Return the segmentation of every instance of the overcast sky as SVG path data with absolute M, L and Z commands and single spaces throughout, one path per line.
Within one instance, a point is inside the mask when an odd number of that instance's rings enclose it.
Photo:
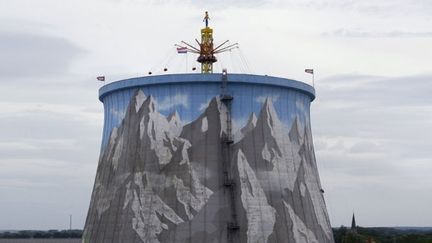
M 69 228 L 69 214 L 73 214 L 73 228 L 83 228 L 97 167 L 103 122 L 103 108 L 97 93 L 101 83 L 94 80 L 97 75 L 105 75 L 108 82 L 130 77 L 146 75 L 149 70 L 160 72 L 159 67 L 168 66 L 170 72 L 187 69 L 184 61 L 174 55 L 172 63 L 163 63 L 175 43 L 183 40 L 193 42 L 199 35 L 204 11 L 209 10 L 216 43 L 226 39 L 240 43 L 240 51 L 249 63 L 248 72 L 292 78 L 310 83 L 310 76 L 304 73 L 304 68 L 314 68 L 317 98 L 312 105 L 312 126 L 317 160 L 332 226 L 349 225 L 351 214 L 355 211 L 358 224 L 365 226 L 432 226 L 432 85 L 432 0 L 299 0 L 211 1 L 83 0 L 69 1 L 47 0 L 0 0 L 0 229 L 36 229 Z M 229 59 L 241 57 L 236 53 L 221 59 L 216 68 L 226 65 L 230 71 L 241 71 L 240 67 L 231 66 Z M 188 67 L 193 66 L 190 55 Z

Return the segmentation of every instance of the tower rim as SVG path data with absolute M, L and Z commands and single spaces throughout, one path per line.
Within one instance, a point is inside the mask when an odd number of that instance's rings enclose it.
M 166 84 L 202 83 L 220 83 L 222 74 L 220 73 L 204 73 L 206 74 L 199 73 L 191 74 L 186 73 L 182 74 L 169 74 L 149 76 L 136 77 L 115 81 L 102 86 L 99 90 L 99 100 L 103 103 L 104 98 L 111 93 L 116 91 L 138 87 Z M 228 73 L 230 83 L 256 84 L 272 86 L 291 89 L 298 91 L 307 95 L 311 99 L 311 103 L 315 98 L 315 89 L 311 85 L 297 80 L 279 77 L 263 75 Z

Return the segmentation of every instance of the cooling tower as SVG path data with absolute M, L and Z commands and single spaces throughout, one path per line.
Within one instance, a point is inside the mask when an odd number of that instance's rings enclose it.
M 166 243 L 239 242 L 255 243 L 260 242 L 321 243 L 334 242 L 320 183 L 313 146 L 310 122 L 310 105 L 314 98 L 314 88 L 302 82 L 281 78 L 243 74 L 224 74 L 184 74 L 153 76 L 128 79 L 107 84 L 100 89 L 100 99 L 104 105 L 104 126 L 100 158 L 82 242 Z

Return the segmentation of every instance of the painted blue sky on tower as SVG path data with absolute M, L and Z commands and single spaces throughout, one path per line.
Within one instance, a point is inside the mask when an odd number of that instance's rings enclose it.
M 141 90 L 146 96 L 151 96 L 154 98 L 158 112 L 167 117 L 174 112 L 178 113 L 183 124 L 186 124 L 194 120 L 202 114 L 207 107 L 210 101 L 215 97 L 219 97 L 221 90 L 221 83 L 203 83 L 177 84 L 154 86 L 145 86 L 126 89 L 108 94 L 102 98 L 105 108 L 105 125 L 104 129 L 102 147 L 106 145 L 112 129 L 119 126 L 125 116 L 126 110 L 133 96 L 137 90 Z M 238 130 L 244 126 L 252 113 L 259 115 L 262 106 L 266 99 L 270 99 L 280 119 L 287 128 L 291 127 L 293 120 L 297 118 L 302 126 L 308 126 L 310 121 L 308 116 L 310 107 L 311 97 L 303 93 L 287 88 L 264 85 L 229 84 L 228 92 L 234 96 L 232 107 L 233 130 Z M 162 83 L 164 76 L 160 76 Z

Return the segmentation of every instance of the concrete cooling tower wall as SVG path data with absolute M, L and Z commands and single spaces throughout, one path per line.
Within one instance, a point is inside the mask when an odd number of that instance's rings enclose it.
M 309 85 L 293 80 L 264 76 L 236 74 L 180 74 L 135 78 L 111 83 L 100 88 L 100 100 L 104 103 L 105 117 L 101 153 L 82 242 L 110 242 L 145 243 L 170 242 L 182 243 L 221 242 L 259 242 L 322 243 L 333 242 L 333 237 L 321 189 L 313 147 L 310 123 L 310 104 L 314 97 L 314 89 Z

